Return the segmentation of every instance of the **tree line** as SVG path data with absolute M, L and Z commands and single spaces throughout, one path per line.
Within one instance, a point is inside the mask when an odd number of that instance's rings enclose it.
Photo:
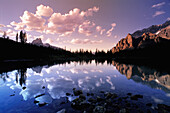
M 95 52 L 93 52 L 90 50 L 91 51 L 87 50 L 81 49 L 78 51 L 77 49 L 75 52 L 71 52 L 77 57 L 84 58 L 82 57 L 87 58 L 112 58 L 112 54 L 113 55 L 111 50 L 107 50 L 107 52 L 103 51 L 105 50 L 98 50 L 97 48 Z
M 27 33 L 22 31 L 22 29 L 19 34 L 17 32 L 16 37 L 16 42 L 26 43 L 27 41 Z M 5 39 L 5 38 L 8 39 L 9 39 L 9 35 L 8 37 L 6 32 L 5 30 L 2 37 Z

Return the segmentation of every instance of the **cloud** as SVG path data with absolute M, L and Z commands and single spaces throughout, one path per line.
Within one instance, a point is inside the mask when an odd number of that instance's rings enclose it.
M 5 27 L 5 25 L 1 24 L 0 23 L 0 28 L 3 27 Z
M 40 16 L 44 16 L 48 17 L 52 15 L 53 11 L 53 9 L 48 6 L 45 6 L 41 4 L 42 5 L 37 6 L 37 9 L 36 14 Z
M 79 39 L 72 39 L 70 43 L 75 44 L 99 44 L 103 42 L 103 40 L 96 41 L 88 39 L 81 40 Z
M 101 33 L 99 34 L 102 35 L 106 30 L 104 28 L 103 30 L 101 26 L 96 26 L 96 31 Z
M 152 8 L 157 8 L 162 6 L 166 3 L 164 2 L 163 2 L 156 4 L 152 5 Z
M 31 13 L 27 11 L 25 11 L 23 15 L 23 16 L 20 17 L 21 20 L 24 25 L 26 25 L 26 29 L 27 31 L 31 31 L 34 30 L 39 32 L 43 32 L 45 28 L 44 23 L 45 25 L 46 20 L 39 16 L 35 14 Z
M 170 17 L 169 18 L 168 16 L 167 21 L 170 21 Z
M 10 25 L 8 25 L 5 27 L 12 28 L 12 26 Z
M 49 44 L 53 43 L 53 40 L 49 38 L 45 41 L 45 43 L 49 43 Z
M 99 10 L 99 8 L 95 6 L 92 8 L 90 8 L 85 11 L 80 11 L 80 9 L 76 8 L 75 8 L 67 13 L 66 14 L 62 14 L 58 12 L 53 12 L 53 10 L 51 7 L 47 6 L 45 6 L 41 4 L 42 5 L 37 6 L 37 10 L 36 10 L 35 14 L 25 10 L 22 16 L 20 16 L 20 22 L 16 22 L 14 21 L 9 24 L 13 27 L 14 27 L 15 30 L 23 30 L 23 29 L 27 31 L 35 31 L 48 34 L 58 34 L 61 38 L 61 36 L 65 36 L 70 35 L 78 29 L 78 32 L 81 33 L 85 34 L 87 36 L 91 35 L 92 31 L 90 30 L 96 25 L 87 20 L 87 17 L 92 16 L 93 16 L 94 12 L 98 12 Z
M 4 31 L 0 29 L 0 35 L 3 35 L 4 33 Z
M 102 28 L 101 26 L 96 26 L 96 31 L 99 32 L 103 29 Z
M 156 11 L 154 15 L 151 16 L 154 17 L 161 15 L 165 13 L 164 11 Z
M 18 23 L 14 21 L 13 21 L 9 24 L 16 27 L 13 28 L 16 30 L 23 30 L 25 25 L 24 24 L 20 22 Z
M 24 12 L 23 16 L 20 16 L 21 22 L 18 23 L 14 21 L 10 23 L 13 27 L 14 26 L 16 27 L 13 29 L 18 30 L 26 29 L 24 30 L 28 31 L 32 31 L 34 30 L 38 32 L 43 32 L 45 29 L 45 24 L 46 20 L 40 16 L 37 15 L 29 12 L 28 11 L 24 11 Z
M 87 20 L 84 22 L 82 22 L 84 23 L 80 25 L 78 31 L 78 32 L 86 35 L 86 36 L 90 36 L 92 33 L 93 32 L 92 29 L 95 25 L 96 24 Z
M 7 36 L 11 36 L 12 37 L 16 36 L 17 32 L 14 31 L 10 29 L 9 28 L 6 32 L 7 34 Z
M 80 13 L 80 9 L 76 8 L 72 10 L 67 14 L 63 15 L 60 13 L 53 13 L 49 20 L 47 21 L 49 21 L 47 31 L 47 33 L 53 34 L 57 33 L 58 34 L 62 34 L 66 35 L 70 34 L 74 32 L 76 27 L 81 24 L 84 20 L 83 16 Z
M 112 32 L 116 26 L 116 23 L 113 23 L 111 24 L 112 28 L 107 31 L 106 34 L 109 38 L 112 34 Z
M 85 12 L 85 16 L 93 16 L 93 12 L 98 12 L 99 10 L 99 8 L 95 7 L 91 8 L 90 8 Z
M 90 16 L 94 15 L 93 14 L 93 12 L 97 12 L 99 9 L 100 8 L 92 7 L 94 8 L 89 8 L 88 10 L 84 12 L 85 11 L 80 11 L 80 9 L 76 8 L 72 9 L 74 10 L 69 11 L 69 13 L 63 15 L 60 13 L 53 13 L 49 20 L 48 24 L 47 33 L 54 34 L 62 34 L 59 36 L 64 36 L 72 34 L 78 26 L 79 26 L 81 30 L 80 29 L 80 33 L 89 34 L 84 32 L 89 32 L 89 28 L 88 30 L 82 29 L 87 26 L 87 27 L 91 27 L 87 25 L 88 23 L 89 22 L 87 22 L 85 17 Z M 85 23 L 86 25 L 84 25 Z

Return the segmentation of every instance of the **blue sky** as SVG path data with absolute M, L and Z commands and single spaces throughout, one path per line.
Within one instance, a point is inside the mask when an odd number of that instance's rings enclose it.
M 170 19 L 170 0 L 11 0 L 1 0 L 0 9 L 0 37 L 5 30 L 11 39 L 15 39 L 15 33 L 23 29 L 27 32 L 29 42 L 37 38 L 41 38 L 44 43 L 49 43 L 55 46 L 64 48 L 65 46 L 69 51 L 70 49 L 74 51 L 81 48 L 95 50 L 97 47 L 99 50 L 104 49 L 104 50 L 111 49 L 120 39 L 125 37 L 128 33 L 132 33 L 137 30 L 141 29 L 157 24 L 161 24 Z

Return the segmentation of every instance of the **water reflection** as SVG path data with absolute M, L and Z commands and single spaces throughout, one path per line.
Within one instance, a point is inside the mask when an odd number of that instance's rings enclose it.
M 150 68 L 143 66 L 139 66 L 128 64 L 124 64 L 113 61 L 97 60 L 92 61 L 88 60 L 86 61 L 59 63 L 55 63 L 42 66 L 35 66 L 31 68 L 22 68 L 7 72 L 1 73 L 0 76 L 0 87 L 8 87 L 14 91 L 19 90 L 18 94 L 23 98 L 23 100 L 27 101 L 32 99 L 36 103 L 41 104 L 45 103 L 48 104 L 52 104 L 56 100 L 60 100 L 65 97 L 66 97 L 66 93 L 72 93 L 73 88 L 84 90 L 82 91 L 86 93 L 89 92 L 93 92 L 108 91 L 115 92 L 121 95 L 126 94 L 129 92 L 134 93 L 138 93 L 148 95 L 149 99 L 147 100 L 151 99 L 156 102 L 161 103 L 165 103 L 170 104 L 167 100 L 169 96 L 170 92 L 170 74 L 163 72 L 155 70 L 157 69 Z M 78 97 L 72 96 L 68 96 L 68 100 L 70 101 Z M 153 89 L 160 89 L 167 93 L 165 95 L 160 91 L 158 91 Z M 126 79 L 131 79 L 136 82 L 134 82 Z M 138 83 L 142 84 L 141 86 L 136 84 Z M 144 87 L 146 86 L 151 86 L 148 88 Z M 157 95 L 154 95 L 156 91 Z
M 143 66 L 139 66 L 130 64 L 123 64 L 118 62 L 112 61 L 112 63 L 116 68 L 119 72 L 127 77 L 127 79 L 131 79 L 135 81 L 136 82 L 141 83 L 145 85 L 150 86 L 152 88 L 160 89 L 168 93 L 170 93 L 170 74 L 165 72 L 158 71 L 155 69 Z
M 23 69 L 18 69 L 15 73 L 15 79 L 17 84 L 21 84 L 19 85 L 22 86 L 26 84 L 27 75 L 26 77 L 27 68 L 21 68 Z M 4 83 L 11 78 L 8 76 L 10 76 L 8 72 L 4 72 L 0 74 L 0 78 L 2 79 Z

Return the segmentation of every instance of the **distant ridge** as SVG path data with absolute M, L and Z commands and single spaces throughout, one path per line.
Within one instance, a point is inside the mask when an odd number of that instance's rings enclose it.
M 143 28 L 145 29 L 135 31 L 132 35 L 134 38 L 138 38 L 139 37 L 144 33 L 150 32 L 151 33 L 156 33 L 160 30 L 164 28 L 165 28 L 170 25 L 170 20 L 168 21 L 165 22 L 165 23 L 158 25 L 153 25 L 147 28 Z
M 125 58 L 123 59 L 129 58 L 133 59 L 133 58 L 137 59 L 136 58 L 144 59 L 143 58 L 155 59 L 161 56 L 162 57 L 161 55 L 164 55 L 167 59 L 168 57 L 166 56 L 170 56 L 168 52 L 170 49 L 170 21 L 168 21 L 163 24 L 159 25 L 154 25 L 148 28 L 142 29 L 144 30 L 139 30 L 133 33 L 134 34 L 129 34 L 125 37 L 127 38 L 122 38 L 116 45 L 116 46 L 112 48 L 112 51 L 114 58 Z

